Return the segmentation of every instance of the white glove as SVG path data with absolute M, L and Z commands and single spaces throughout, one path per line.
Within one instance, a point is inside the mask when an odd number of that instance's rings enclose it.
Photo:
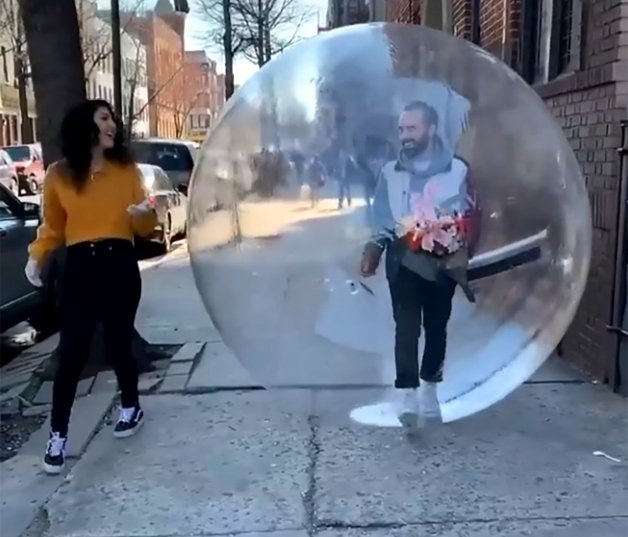
M 149 200 L 146 200 L 136 205 L 132 205 L 127 208 L 127 212 L 132 216 L 141 216 L 149 213 L 153 208 Z
M 41 279 L 41 270 L 37 261 L 30 257 L 25 267 L 25 273 L 26 277 L 31 284 L 35 287 L 42 287 L 43 283 Z

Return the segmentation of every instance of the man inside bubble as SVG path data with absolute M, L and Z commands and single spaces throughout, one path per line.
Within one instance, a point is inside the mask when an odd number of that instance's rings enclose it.
M 441 418 L 436 388 L 443 379 L 443 367 L 446 353 L 447 331 L 456 286 L 460 283 L 469 301 L 475 300 L 465 278 L 469 253 L 477 240 L 477 203 L 470 184 L 468 164 L 456 155 L 437 133 L 439 117 L 435 109 L 424 101 L 413 101 L 405 106 L 399 117 L 398 126 L 400 150 L 397 158 L 381 167 L 371 213 L 373 235 L 364 248 L 360 269 L 364 277 L 374 276 L 384 250 L 386 254 L 385 272 L 390 291 L 395 327 L 395 387 L 400 393 L 397 403 L 397 416 L 402 425 L 411 427 L 417 424 L 419 417 Z M 420 370 L 418 358 L 418 345 L 422 324 L 425 334 L 425 344 Z

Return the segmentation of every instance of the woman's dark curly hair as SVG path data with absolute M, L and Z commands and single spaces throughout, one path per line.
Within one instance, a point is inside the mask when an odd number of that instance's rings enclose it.
M 117 118 L 111 105 L 106 100 L 87 100 L 69 110 L 63 120 L 60 131 L 61 145 L 61 151 L 73 183 L 77 191 L 81 191 L 89 178 L 93 147 L 98 143 L 100 131 L 94 120 L 94 116 L 99 109 L 104 108 L 108 110 L 116 123 L 117 127 L 113 147 L 105 150 L 104 155 L 106 159 L 120 164 L 131 164 L 133 159 L 125 143 L 122 126 Z

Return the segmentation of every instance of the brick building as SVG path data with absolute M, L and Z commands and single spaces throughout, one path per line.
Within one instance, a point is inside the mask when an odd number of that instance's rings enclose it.
M 123 26 L 146 46 L 147 80 L 149 107 L 149 136 L 155 136 L 173 138 L 181 133 L 180 119 L 181 95 L 185 95 L 184 58 L 184 45 L 185 13 L 175 12 L 169 0 L 159 0 L 154 9 L 143 16 L 133 15 L 126 20 L 122 17 Z
M 354 24 L 368 22 L 369 18 L 369 11 L 365 0 L 329 0 L 327 14 L 327 27 L 332 28 Z
M 622 360 L 628 366 L 628 347 L 621 347 L 619 332 L 608 329 L 611 324 L 621 324 L 618 319 L 611 319 L 611 311 L 618 301 L 626 302 L 625 275 L 625 260 L 616 260 L 626 237 L 619 222 L 620 196 L 620 171 L 621 121 L 628 118 L 628 5 L 620 0 L 484 0 L 453 0 L 451 30 L 458 36 L 473 40 L 514 68 L 534 87 L 550 108 L 569 141 L 586 179 L 592 210 L 593 240 L 593 256 L 588 286 L 575 319 L 562 344 L 562 351 L 568 359 L 617 386 L 619 381 L 617 371 Z
M 585 176 L 592 210 L 593 253 L 588 285 L 576 316 L 561 345 L 564 356 L 624 392 L 628 391 L 628 313 L 623 313 L 626 309 L 626 241 L 625 204 L 626 186 L 621 187 L 627 173 L 619 150 L 622 145 L 622 122 L 628 118 L 628 4 L 622 0 L 387 0 L 386 20 L 398 22 L 420 22 L 474 42 L 515 69 L 543 98 L 567 137 Z
M 183 105 L 186 113 L 186 126 L 185 131 L 186 137 L 199 142 L 203 142 L 214 118 L 214 112 L 212 108 L 215 93 L 216 77 L 216 63 L 210 59 L 204 51 L 186 51 L 184 72 L 185 82 L 185 97 Z

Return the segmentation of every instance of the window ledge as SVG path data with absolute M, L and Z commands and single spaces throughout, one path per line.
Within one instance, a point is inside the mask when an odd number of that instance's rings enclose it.
M 536 83 L 532 85 L 533 89 L 543 98 L 550 98 L 561 94 L 573 92 L 611 83 L 614 82 L 612 68 L 612 64 L 608 64 L 585 70 L 579 71 L 574 71 L 562 74 L 552 80 L 545 82 Z

